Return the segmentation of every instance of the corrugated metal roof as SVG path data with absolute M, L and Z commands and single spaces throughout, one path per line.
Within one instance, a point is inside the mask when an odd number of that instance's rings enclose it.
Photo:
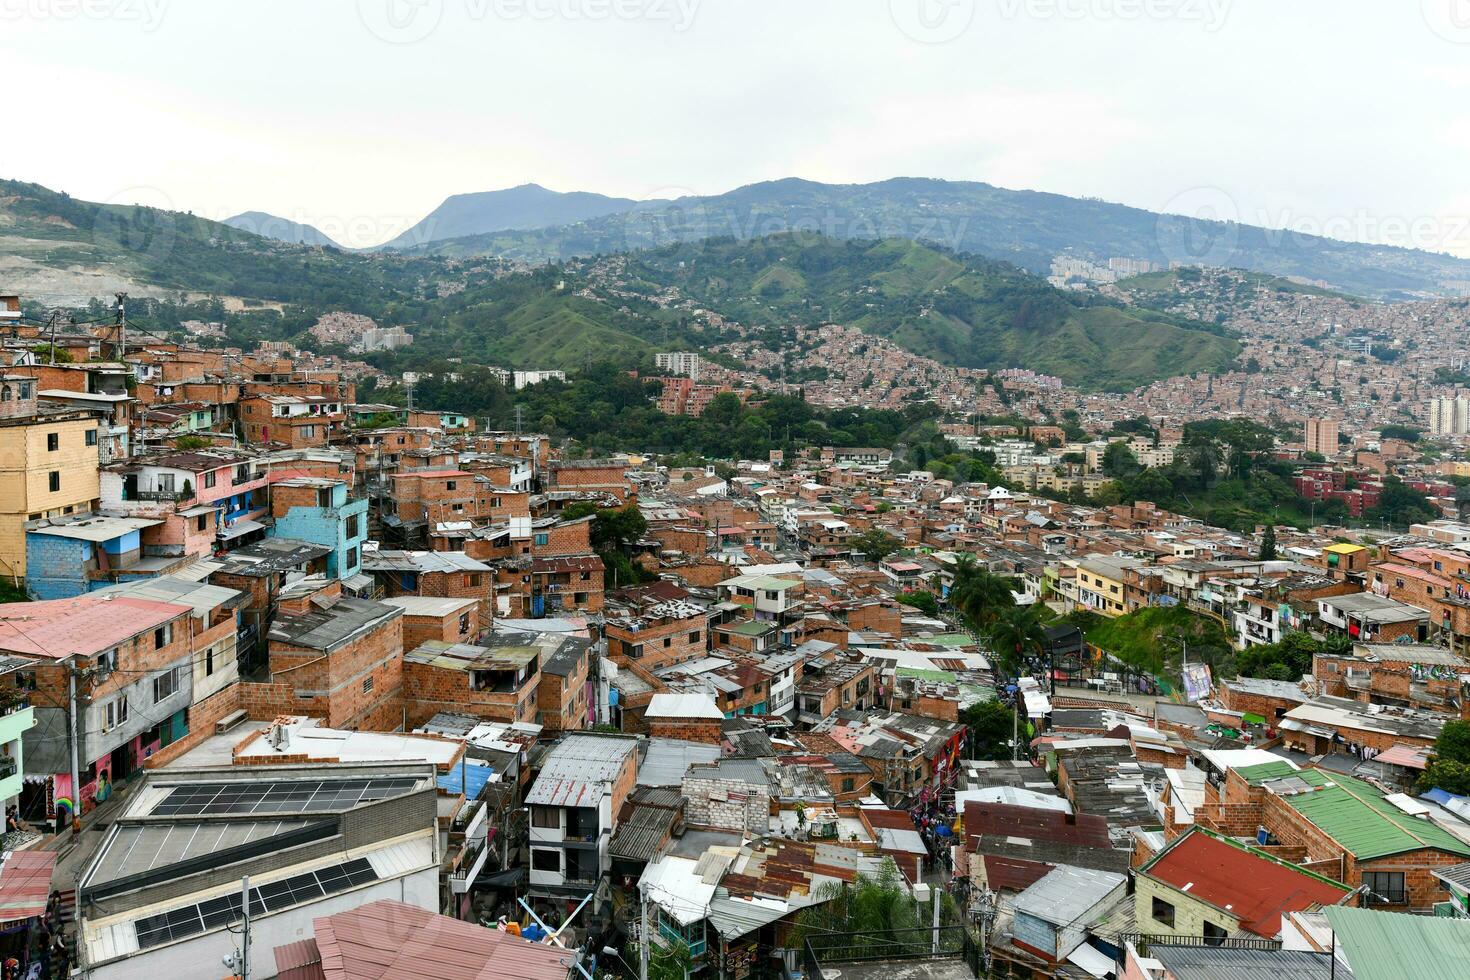
M 1414 818 L 1396 807 L 1371 785 L 1349 776 L 1312 769 L 1294 773 L 1292 778 L 1317 788 L 1312 791 L 1283 796 L 1284 801 L 1361 861 L 1415 850 L 1432 849 L 1470 857 L 1470 846 L 1436 824 Z
M 556 806 L 593 806 L 601 799 L 603 783 L 609 785 L 615 779 L 627 756 L 637 748 L 637 740 L 612 736 L 580 734 L 564 738 L 549 749 L 543 759 L 540 775 L 526 798 L 526 804 Z
M 1461 920 L 1333 906 L 1324 911 L 1335 933 L 1337 948 L 1344 954 L 1356 980 L 1402 980 L 1406 978 L 1470 978 L 1470 925 Z
M 1117 873 L 1064 865 L 1056 868 L 1017 896 L 1014 906 L 1017 912 L 1024 912 L 1056 925 L 1069 925 L 1126 883 L 1127 877 Z
M 322 960 L 322 974 L 325 980 L 482 980 L 487 977 L 514 977 L 520 980 L 566 980 L 576 959 L 574 953 L 436 914 L 411 905 L 385 900 L 315 921 L 316 939 Z
M 277 972 L 277 980 L 323 980 L 324 976 L 321 965 L 321 956 L 314 939 L 308 939 L 275 947 L 274 952 Z
M 1147 955 L 1161 962 L 1172 976 L 1187 977 L 1191 980 L 1281 980 L 1286 977 L 1328 977 L 1331 971 L 1330 959 L 1325 955 L 1302 951 L 1248 949 L 1196 946 L 1169 946 L 1150 943 Z M 1339 980 L 1352 980 L 1352 974 L 1339 962 L 1335 976 Z M 1423 974 L 1427 978 L 1436 974 Z

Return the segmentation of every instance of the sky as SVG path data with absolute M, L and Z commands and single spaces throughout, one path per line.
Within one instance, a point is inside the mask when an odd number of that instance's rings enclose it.
M 793 176 L 844 184 L 920 175 L 1095 197 L 1145 208 L 1470 255 L 1470 0 L 0 0 L 0 60 L 8 75 L 1 176 L 37 182 L 87 200 L 157 205 L 217 218 L 252 209 L 314 224 L 349 246 L 377 244 L 407 229 L 449 195 L 531 183 L 642 199 L 723 192 L 754 181 Z

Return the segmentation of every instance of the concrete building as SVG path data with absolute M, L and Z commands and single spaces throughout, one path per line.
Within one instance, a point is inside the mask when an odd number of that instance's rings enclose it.
M 1463 435 L 1470 434 L 1470 398 L 1462 394 L 1452 397 L 1438 397 L 1429 399 L 1426 408 L 1426 421 L 1432 435 Z
M 271 514 L 274 520 L 271 536 L 308 542 L 332 549 L 326 557 L 328 575 L 341 580 L 350 580 L 362 573 L 362 549 L 368 538 L 368 515 L 369 502 L 366 498 L 350 500 L 348 486 L 344 481 L 311 477 L 282 481 L 271 487 Z
M 1324 418 L 1308 418 L 1305 423 L 1304 444 L 1307 452 L 1316 453 L 1329 458 L 1335 456 L 1339 450 L 1339 435 L 1340 425 L 1338 419 Z
M 587 733 L 569 733 L 553 746 L 543 760 L 539 775 L 525 799 L 531 809 L 529 891 L 533 895 L 552 898 L 582 897 L 592 891 L 611 865 L 607 846 L 618 825 L 619 813 L 636 780 L 639 741 L 636 737 Z

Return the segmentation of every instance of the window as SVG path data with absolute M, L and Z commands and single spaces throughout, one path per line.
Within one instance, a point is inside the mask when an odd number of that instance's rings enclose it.
M 457 489 L 457 481 L 451 480 L 446 481 L 446 489 L 452 491 Z
M 561 854 L 560 850 L 541 848 L 533 848 L 531 852 L 531 867 L 533 871 L 560 873 L 561 869 Z
M 214 671 L 214 661 L 215 651 L 213 647 L 206 649 L 205 658 L 205 668 L 206 676 L 211 676 Z
M 464 576 L 464 586 L 470 588 L 477 588 L 481 586 L 482 582 L 482 577 L 481 573 L 469 573 Z
M 533 542 L 535 546 L 546 546 L 549 542 L 549 533 L 538 533 L 534 535 L 534 540 Z
M 662 642 L 663 648 L 669 648 L 671 645 L 671 637 L 665 637 Z
M 234 482 L 248 482 L 250 478 L 248 464 L 241 464 L 236 466 L 234 473 Z
M 216 486 L 217 477 L 215 471 L 207 471 L 202 476 L 202 486 L 205 488 L 212 488 Z
M 96 447 L 98 438 L 96 429 L 88 429 L 85 434 L 85 445 L 89 447 Z
M 532 826 L 545 829 L 561 829 L 560 809 L 542 806 L 532 807 Z
M 462 635 L 468 633 L 470 626 L 470 617 L 468 613 L 460 614 L 459 621 L 459 633 Z
M 157 704 L 171 697 L 179 691 L 180 683 L 180 677 L 178 668 L 174 668 L 153 679 L 154 704 Z
M 851 777 L 844 777 L 841 782 L 841 792 L 847 793 L 855 791 L 855 780 Z
M 363 679 L 362 686 L 362 693 L 371 693 L 374 687 L 374 677 L 370 675 Z
M 104 708 L 103 731 L 106 732 L 127 721 L 129 714 L 128 697 L 124 695 L 107 703 Z
M 1172 928 L 1175 920 L 1175 909 L 1173 905 L 1157 897 L 1152 897 L 1151 917 L 1156 921 Z
M 351 569 L 359 566 L 358 548 L 353 546 L 346 551 L 344 559 L 344 568 Z
M 361 515 L 354 514 L 349 517 L 347 524 L 347 537 L 352 538 L 357 538 L 361 536 Z
M 1403 872 L 1364 872 L 1362 876 L 1362 885 L 1370 891 L 1366 897 L 1369 902 L 1379 904 L 1407 904 L 1407 897 L 1405 883 L 1405 876 Z
M 693 643 L 699 643 L 701 639 L 701 632 L 697 630 L 691 632 L 688 637 L 688 642 Z
M 301 436 L 307 439 L 314 438 L 316 426 L 314 425 L 305 425 L 300 428 Z
M 60 482 L 60 475 L 59 471 L 51 471 L 48 475 L 48 488 L 50 492 L 57 492 L 61 489 Z
M 1229 931 L 1209 921 L 1205 921 L 1203 925 L 1203 938 L 1206 945 L 1213 946 L 1221 946 L 1228 935 Z
M 196 529 L 199 531 L 205 531 L 207 528 L 208 519 L 207 515 L 202 514 L 197 517 L 196 524 Z
M 47 434 L 47 451 L 52 452 L 59 450 L 59 433 L 53 432 Z
M 172 640 L 172 624 L 167 624 L 154 630 L 154 635 L 155 649 L 161 649 L 169 644 Z

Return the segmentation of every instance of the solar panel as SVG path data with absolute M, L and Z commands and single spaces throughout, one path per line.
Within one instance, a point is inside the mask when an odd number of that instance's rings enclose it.
M 376 880 L 378 876 L 367 859 L 354 860 L 250 889 L 250 914 L 255 915 L 278 911 Z M 225 926 L 241 919 L 242 900 L 240 894 L 232 894 L 139 919 L 134 923 L 140 949 L 145 949 Z
M 405 792 L 418 783 L 414 778 L 376 778 L 343 780 L 308 780 L 277 783 L 247 784 L 218 783 L 176 787 L 152 810 L 155 815 L 171 816 L 243 814 L 318 811 L 343 809 Z

